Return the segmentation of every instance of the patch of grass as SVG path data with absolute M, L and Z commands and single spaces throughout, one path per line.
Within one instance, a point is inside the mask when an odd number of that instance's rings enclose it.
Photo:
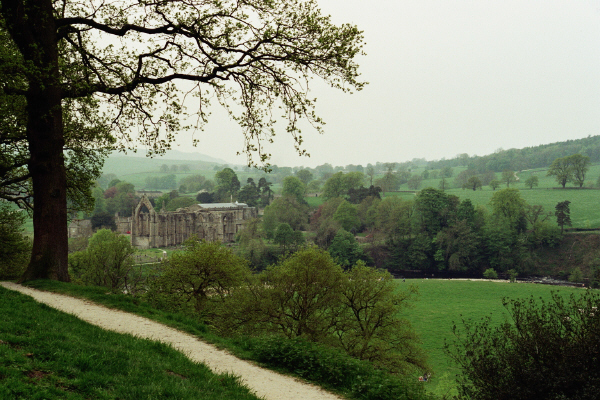
M 213 373 L 204 365 L 192 362 L 181 353 L 164 344 L 103 330 L 82 321 L 73 316 L 55 310 L 19 293 L 0 287 L 0 382 L 0 399 L 148 399 L 155 398 L 198 399 L 257 399 L 231 375 Z

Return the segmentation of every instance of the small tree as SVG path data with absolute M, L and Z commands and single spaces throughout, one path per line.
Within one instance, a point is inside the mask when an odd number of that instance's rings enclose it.
M 501 183 L 499 180 L 493 179 L 489 182 L 489 185 L 492 189 L 494 191 L 500 187 Z
M 517 182 L 517 178 L 513 170 L 504 170 L 502 173 L 502 180 L 509 188 L 511 183 L 515 183 Z
M 69 261 L 70 273 L 74 279 L 88 284 L 107 287 L 114 292 L 124 291 L 134 292 L 139 277 L 134 272 L 134 264 L 132 256 L 135 251 L 128 238 L 106 229 L 100 229 L 90 239 L 86 250 L 69 254 Z
M 539 184 L 539 178 L 535 175 L 531 175 L 525 182 L 526 186 L 530 188 L 531 189 L 535 186 L 536 188 Z
M 463 184 L 463 189 L 471 189 L 475 191 L 482 188 L 482 184 L 481 179 L 477 176 L 471 176 L 471 178 L 470 176 L 464 185 Z
M 178 311 L 185 310 L 192 311 L 203 318 L 211 318 L 218 308 L 218 304 L 235 288 L 241 285 L 250 273 L 245 260 L 237 256 L 229 249 L 223 246 L 218 242 L 199 242 L 195 237 L 184 242 L 184 250 L 172 254 L 168 261 L 164 262 L 161 273 L 149 282 L 149 290 L 146 296 L 153 303 L 169 309 Z M 216 306 L 210 305 L 216 302 Z
M 569 208 L 570 201 L 566 200 L 567 201 L 559 202 L 555 207 L 555 215 L 557 218 L 557 222 L 561 229 L 561 235 L 564 231 L 564 225 L 572 226 L 570 215 L 570 206 Z
M 489 268 L 485 270 L 483 274 L 483 277 L 487 279 L 497 279 L 498 277 L 497 273 L 493 268 Z

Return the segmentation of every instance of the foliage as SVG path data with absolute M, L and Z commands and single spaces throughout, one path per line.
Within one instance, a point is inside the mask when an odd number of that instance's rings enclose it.
M 304 237 L 301 231 L 294 231 L 289 224 L 285 223 L 280 223 L 277 227 L 275 231 L 273 241 L 277 244 L 282 247 L 284 252 L 291 249 L 295 249 L 300 246 L 304 243 Z
M 26 214 L 21 210 L 16 210 L 12 207 L 4 200 L 0 200 L 0 279 L 14 279 L 20 277 L 26 267 L 31 255 L 31 244 L 30 240 L 22 235 L 23 226 Z
M 203 189 L 203 185 L 205 184 L 206 180 L 205 176 L 198 174 L 195 174 L 186 176 L 179 181 L 180 187 L 185 187 L 185 193 L 196 193 Z M 189 171 L 189 166 L 188 169 Z
M 343 229 L 338 230 L 331 243 L 328 247 L 328 252 L 334 260 L 344 268 L 348 268 L 356 264 L 360 260 L 365 260 L 365 254 L 353 235 L 342 228 Z
M 526 179 L 525 184 L 525 185 L 531 189 L 535 186 L 536 188 L 539 184 L 539 178 L 535 175 L 531 175 L 530 177 Z
M 357 211 L 357 207 L 345 200 L 340 203 L 332 217 L 336 221 L 340 224 L 341 227 L 347 231 L 352 232 L 356 231 L 356 230 L 360 224 Z
M 303 338 L 341 348 L 355 357 L 370 360 L 381 367 L 396 372 L 410 371 L 424 366 L 424 355 L 418 349 L 418 340 L 407 322 L 401 319 L 399 313 L 414 293 L 410 290 L 397 293 L 394 282 L 388 273 L 374 270 L 360 263 L 345 273 L 326 251 L 313 247 L 300 250 L 278 264 L 268 268 L 259 275 L 257 281 L 232 293 L 227 299 L 228 303 L 223 310 L 222 319 L 229 325 L 225 329 L 240 331 L 254 335 L 262 333 L 279 334 L 289 338 Z
M 203 318 L 209 318 L 217 312 L 216 308 L 230 292 L 233 288 L 237 287 L 247 278 L 250 273 L 245 261 L 233 253 L 219 242 L 200 242 L 194 238 L 190 238 L 184 244 L 184 249 L 178 252 L 174 252 L 168 260 L 163 262 L 162 271 L 149 281 L 149 287 L 146 297 L 151 303 L 174 311 L 185 310 L 193 311 Z
M 362 53 L 363 37 L 357 27 L 347 24 L 335 27 L 328 16 L 323 16 L 314 1 L 205 2 L 173 1 L 152 3 L 123 0 L 116 3 L 79 3 L 19 0 L 1 3 L 2 43 L 10 49 L 9 63 L 10 79 L 2 82 L 2 88 L 17 96 L 18 104 L 24 105 L 25 135 L 17 139 L 28 143 L 31 156 L 29 164 L 35 206 L 33 256 L 23 279 L 47 277 L 67 281 L 67 177 L 80 163 L 66 169 L 63 154 L 69 128 L 62 111 L 87 100 L 92 105 L 72 118 L 81 129 L 89 126 L 85 117 L 91 116 L 91 125 L 106 128 L 90 132 L 82 129 L 84 142 L 98 144 L 98 148 L 105 149 L 104 143 L 118 136 L 118 147 L 125 148 L 138 141 L 152 154 L 164 152 L 173 141 L 176 133 L 186 128 L 186 99 L 191 92 L 198 96 L 193 120 L 197 129 L 207 122 L 209 100 L 214 99 L 240 124 L 245 140 L 242 150 L 252 165 L 252 154 L 258 154 L 260 163 L 266 163 L 269 157 L 263 150 L 263 142 L 273 140 L 276 117 L 269 111 L 279 107 L 300 154 L 304 154 L 298 121 L 303 117 L 320 132 L 323 122 L 314 112 L 315 100 L 309 96 L 305 82 L 316 76 L 333 87 L 346 91 L 362 89 L 355 57 Z M 111 45 L 97 46 L 99 36 Z M 178 87 L 180 80 L 190 84 Z
M 483 277 L 487 279 L 497 279 L 498 277 L 498 275 L 496 271 L 492 268 L 489 268 L 485 270 L 483 274 Z
M 298 178 L 294 176 L 288 176 L 283 179 L 282 186 L 282 196 L 290 196 L 295 198 L 299 203 L 305 203 L 304 197 L 306 190 L 306 184 Z
M 174 211 L 180 208 L 185 208 L 195 204 L 197 204 L 196 199 L 192 197 L 181 196 L 170 200 L 167 204 L 166 209 L 166 211 Z
M 69 261 L 70 273 L 74 279 L 89 285 L 104 286 L 115 292 L 122 291 L 135 292 L 138 288 L 137 286 L 141 278 L 135 270 L 132 256 L 135 251 L 126 237 L 113 232 L 107 229 L 100 229 L 89 240 L 88 247 L 83 251 L 73 253 L 69 255 Z
M 276 199 L 268 206 L 264 209 L 263 228 L 268 238 L 271 238 L 278 224 L 283 223 L 289 224 L 293 230 L 301 230 L 307 225 L 308 217 L 308 206 L 302 203 L 299 203 L 294 197 L 282 197 Z
M 489 186 L 495 191 L 495 190 L 500 187 L 501 182 L 499 180 L 493 179 L 489 182 Z
M 503 183 L 506 183 L 507 187 L 508 188 L 509 188 L 511 183 L 518 183 L 518 181 L 515 172 L 511 170 L 503 170 L 501 179 Z
M 561 235 L 563 232 L 565 225 L 571 226 L 572 224 L 570 216 L 570 206 L 569 208 L 570 201 L 566 200 L 567 201 L 559 202 L 555 207 L 555 215 L 557 219 L 557 223 L 561 229 Z
M 232 198 L 236 197 L 239 190 L 241 186 L 238 178 L 236 173 L 230 168 L 224 168 L 223 170 L 219 171 L 215 174 L 215 183 L 216 181 L 215 194 L 216 198 L 220 201 L 225 202 L 231 201 Z
M 325 387 L 330 387 L 347 394 L 351 399 L 372 400 L 408 400 L 431 399 L 426 393 L 424 387 L 414 380 L 396 375 L 391 375 L 375 368 L 369 363 L 352 358 L 338 350 L 299 338 L 291 340 L 276 336 L 271 336 L 252 341 L 250 345 L 252 352 L 258 361 L 284 370 L 309 381 L 316 382 Z
M 600 304 L 600 297 L 595 293 L 588 291 L 578 296 L 571 295 L 568 301 L 554 292 L 550 301 L 528 299 L 502 300 L 510 316 L 510 320 L 494 327 L 488 317 L 479 322 L 463 320 L 462 328 L 453 327 L 456 338 L 452 348 L 447 344 L 447 349 L 460 366 L 464 375 L 458 379 L 461 398 L 492 399 L 496 400 L 541 398 L 548 399 L 595 399 L 600 388 L 600 365 L 598 361 L 600 328 L 600 315 L 597 311 Z
M 510 228 L 520 232 L 525 229 L 525 202 L 522 198 L 518 189 L 510 188 L 506 188 L 494 193 L 490 201 L 490 204 L 492 208 L 493 215 L 505 221 Z
M 92 230 L 101 229 L 105 229 L 116 230 L 116 224 L 114 214 L 106 212 L 97 212 L 92 215 L 91 220 L 91 224 Z

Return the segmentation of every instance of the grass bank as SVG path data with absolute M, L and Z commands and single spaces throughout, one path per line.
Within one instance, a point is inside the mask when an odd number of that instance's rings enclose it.
M 0 313 L 3 317 L 0 321 L 0 399 L 139 399 L 162 398 L 193 399 L 257 399 L 232 376 L 224 374 L 214 374 L 205 366 L 191 361 L 179 352 L 164 344 L 106 331 L 86 323 L 72 316 L 38 303 L 29 297 L 0 287 Z

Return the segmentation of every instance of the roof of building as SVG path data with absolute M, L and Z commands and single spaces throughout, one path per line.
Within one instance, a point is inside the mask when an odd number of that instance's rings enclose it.
M 232 208 L 249 207 L 246 205 L 248 204 L 235 202 L 236 203 L 208 203 L 198 204 L 200 207 L 208 209 L 223 208 Z

